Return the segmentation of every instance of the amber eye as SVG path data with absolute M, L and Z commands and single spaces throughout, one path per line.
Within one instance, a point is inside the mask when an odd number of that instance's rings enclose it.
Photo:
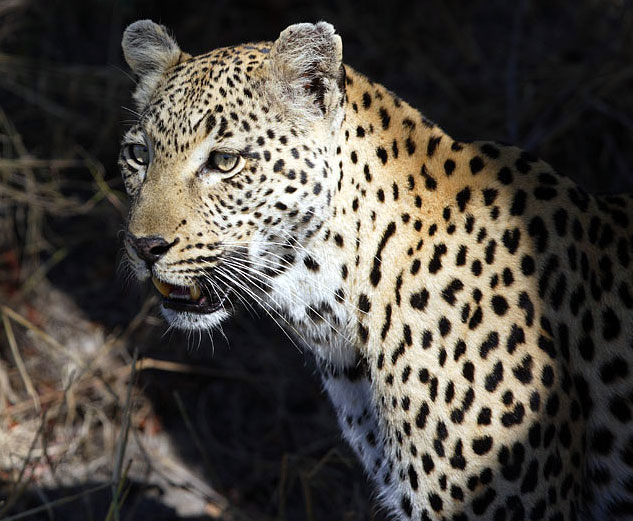
M 149 151 L 147 146 L 139 144 L 129 144 L 126 149 L 127 161 L 135 166 L 147 166 L 149 162 Z
M 240 162 L 240 156 L 226 152 L 212 152 L 207 163 L 207 168 L 213 169 L 223 173 L 228 173 L 234 170 Z

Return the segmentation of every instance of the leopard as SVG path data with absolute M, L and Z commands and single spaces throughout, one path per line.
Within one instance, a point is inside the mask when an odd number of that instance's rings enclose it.
M 140 282 L 152 280 L 168 325 L 188 331 L 213 331 L 248 307 L 263 310 L 294 343 L 312 357 L 346 440 L 374 487 L 376 503 L 394 519 L 415 521 L 633 519 L 633 196 L 590 194 L 533 154 L 500 142 L 456 140 L 392 92 L 342 62 L 342 39 L 328 22 L 289 25 L 276 40 L 223 47 L 195 57 L 181 50 L 168 29 L 148 19 L 130 24 L 121 38 L 124 56 L 138 82 L 133 93 L 137 118 L 122 140 L 119 164 L 130 203 L 124 242 L 128 262 Z

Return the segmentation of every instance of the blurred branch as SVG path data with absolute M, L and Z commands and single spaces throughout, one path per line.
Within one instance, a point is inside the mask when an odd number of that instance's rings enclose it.
M 27 371 L 23 360 L 18 348 L 14 333 L 7 315 L 4 311 L 4 306 L 2 309 L 2 321 L 7 339 L 17 368 L 27 391 L 31 397 L 33 401 L 35 409 L 38 413 L 41 411 L 41 406 L 38 394 Z
M 44 111 L 55 117 L 63 120 L 85 131 L 90 129 L 93 124 L 82 116 L 70 111 L 64 107 L 42 96 L 41 94 L 27 86 L 10 80 L 6 75 L 0 75 L 0 87 L 29 103 L 37 106 Z
M 90 495 L 102 490 L 110 486 L 109 482 L 88 489 L 81 492 L 58 499 L 20 513 L 3 518 L 3 521 L 16 521 L 27 518 L 48 510 L 51 508 L 59 506 L 76 501 Z
M 22 482 L 37 443 L 41 436 L 46 425 L 47 417 L 46 411 L 44 411 L 40 419 L 38 428 L 34 435 L 19 473 L 16 480 L 12 483 L 12 488 L 7 501 L 0 509 L 0 518 L 4 513 L 8 512 L 17 501 L 22 494 L 28 482 Z

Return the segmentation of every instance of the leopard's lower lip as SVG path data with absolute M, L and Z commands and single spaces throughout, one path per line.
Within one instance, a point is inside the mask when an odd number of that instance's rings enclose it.
M 224 298 L 218 299 L 219 298 L 210 299 L 205 296 L 201 296 L 199 299 L 195 300 L 175 299 L 162 297 L 162 303 L 163 307 L 177 311 L 204 314 L 212 313 L 221 310 Z

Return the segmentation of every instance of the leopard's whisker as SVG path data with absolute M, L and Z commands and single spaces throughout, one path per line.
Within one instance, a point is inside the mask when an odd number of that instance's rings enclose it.
M 272 283 L 269 283 L 263 280 L 259 279 L 259 282 L 274 290 L 273 282 L 274 284 L 274 279 L 260 272 L 254 272 L 246 267 L 242 267 L 238 264 L 231 264 L 231 268 L 238 270 L 243 275 L 252 280 L 258 280 L 257 277 L 264 277 L 269 279 Z M 292 291 L 292 297 L 299 302 L 306 308 L 310 309 L 312 313 L 313 313 L 322 320 L 336 333 L 347 342 L 351 342 L 352 341 L 330 322 L 330 321 L 302 299 Z M 317 325 L 309 315 L 305 315 L 315 327 Z
M 265 264 L 268 260 L 262 259 L 262 262 L 248 258 L 243 258 L 239 257 L 239 262 L 251 265 L 252 266 L 261 267 L 274 272 L 279 275 L 280 275 L 286 272 L 286 267 L 280 264 L 274 265 Z M 322 284 L 316 280 L 312 280 L 311 283 L 319 289 L 332 296 L 336 296 L 336 290 L 333 289 Z M 359 312 L 363 315 L 367 315 L 369 313 L 350 303 L 348 303 L 349 308 Z M 228 256 L 222 260 L 224 262 L 234 262 L 237 260 Z M 269 276 L 269 279 L 273 285 L 275 279 Z
M 273 271 L 278 274 L 284 273 L 287 266 L 280 263 L 273 264 L 272 260 L 259 256 L 257 261 L 250 257 L 247 258 L 239 256 L 240 262 L 246 262 L 250 264 L 257 265 Z M 321 290 L 330 295 L 336 297 L 336 290 L 323 284 L 317 280 L 312 280 L 311 283 Z M 367 312 L 350 303 L 348 304 L 361 314 L 366 315 Z M 284 258 L 278 255 L 271 253 L 273 255 L 285 262 Z M 226 256 L 223 260 L 224 261 L 230 257 Z
M 305 342 L 305 341 L 301 335 L 287 319 L 278 311 L 260 298 L 246 287 L 232 282 L 231 277 L 224 273 L 219 273 L 220 276 L 227 281 L 236 292 L 244 291 L 259 304 L 266 313 L 287 337 L 299 352 L 303 352 L 303 351 L 286 331 L 284 327 L 277 321 L 273 313 L 277 315 L 281 319 L 297 334 L 298 338 Z

